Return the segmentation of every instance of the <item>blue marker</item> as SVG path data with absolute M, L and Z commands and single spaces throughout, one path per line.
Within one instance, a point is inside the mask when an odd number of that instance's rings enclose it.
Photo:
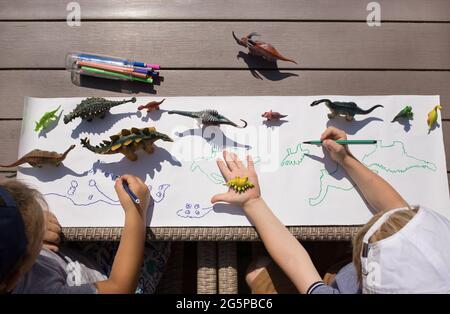
M 133 203 L 140 204 L 140 201 L 138 197 L 133 193 L 129 187 L 128 183 L 126 181 L 122 181 L 123 185 L 123 187 L 127 193 L 128 193 L 130 197 L 130 198 L 135 202 Z

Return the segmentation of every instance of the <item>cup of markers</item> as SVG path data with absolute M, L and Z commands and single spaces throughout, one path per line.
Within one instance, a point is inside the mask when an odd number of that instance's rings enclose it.
M 67 70 L 77 74 L 117 80 L 132 81 L 136 81 L 151 84 L 153 84 L 154 80 L 159 78 L 159 72 L 154 71 L 160 69 L 160 65 L 156 64 L 152 64 L 115 57 L 87 53 L 76 52 L 66 54 L 66 68 Z

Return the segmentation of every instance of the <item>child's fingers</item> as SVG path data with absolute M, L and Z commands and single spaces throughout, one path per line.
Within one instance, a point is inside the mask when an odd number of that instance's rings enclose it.
M 217 160 L 216 160 L 218 167 L 223 177 L 227 180 L 229 180 L 231 177 L 231 173 L 224 161 L 223 161 L 219 159 Z
M 244 165 L 235 153 L 232 153 L 231 155 L 232 159 L 235 163 L 237 165 L 238 169 L 245 169 L 245 166 Z
M 254 162 L 251 156 L 252 155 L 247 155 L 247 164 L 248 170 L 253 171 L 255 171 L 254 164 Z
M 323 144 L 327 150 L 331 151 L 336 153 L 344 149 L 343 146 L 337 143 L 333 140 L 330 140 L 328 139 L 324 141 Z
M 327 139 L 327 138 L 336 140 L 338 139 L 342 139 L 346 138 L 346 133 L 343 131 L 335 127 L 331 126 L 332 127 L 329 127 L 323 132 L 321 136 L 321 140 Z
M 212 197 L 211 202 L 212 203 L 214 204 L 218 202 L 222 202 L 231 203 L 232 201 L 233 196 L 228 192 L 227 193 L 217 194 Z
M 224 152 L 224 159 L 227 165 L 231 172 L 236 170 L 239 168 L 233 159 L 232 154 L 225 151 Z

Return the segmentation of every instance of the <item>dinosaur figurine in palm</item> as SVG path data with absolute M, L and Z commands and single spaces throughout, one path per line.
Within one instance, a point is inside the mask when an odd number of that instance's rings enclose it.
M 249 181 L 247 176 L 243 177 L 236 176 L 236 177 L 226 182 L 225 185 L 227 185 L 227 186 L 235 191 L 240 194 L 241 193 L 246 191 L 246 190 L 254 187 L 254 184 Z
M 153 101 L 146 103 L 148 104 L 138 106 L 137 110 L 138 109 L 139 110 L 147 109 L 147 112 L 151 112 L 153 111 L 160 110 L 160 106 L 164 101 L 166 99 L 164 99 L 160 101 Z
M 170 114 L 176 114 L 196 119 L 199 119 L 204 126 L 217 126 L 222 124 L 229 125 L 239 128 L 244 128 L 247 126 L 247 122 L 243 119 L 239 119 L 244 123 L 244 126 L 239 126 L 222 115 L 215 110 L 204 110 L 195 112 L 193 111 L 184 111 L 172 110 L 167 113 Z
M 75 145 L 71 145 L 64 153 L 60 154 L 56 152 L 52 151 L 45 151 L 37 149 L 31 151 L 12 164 L 6 165 L 0 165 L 0 167 L 7 167 L 5 168 L 15 167 L 27 163 L 34 167 L 41 168 L 43 165 L 48 164 L 55 166 L 59 166 L 66 157 L 71 150 L 75 148 Z
M 379 107 L 385 107 L 381 105 L 376 105 L 366 110 L 364 110 L 357 106 L 357 104 L 353 102 L 336 102 L 338 101 L 333 102 L 328 99 L 321 99 L 313 102 L 310 106 L 315 106 L 321 103 L 325 103 L 325 104 L 329 109 L 332 112 L 328 114 L 328 118 L 330 119 L 334 118 L 339 115 L 340 116 L 344 116 L 347 121 L 350 121 L 354 120 L 354 116 L 357 114 L 363 115 L 371 113 L 374 110 Z
M 59 107 L 52 111 L 46 112 L 44 114 L 39 120 L 40 121 L 35 121 L 35 127 L 34 131 L 37 132 L 41 131 L 39 130 L 47 129 L 50 125 L 51 124 L 57 120 L 58 120 L 58 116 L 56 115 L 57 111 L 62 107 L 60 105 Z
M 78 117 L 89 122 L 96 118 L 104 118 L 111 108 L 130 102 L 136 102 L 136 98 L 134 97 L 129 100 L 115 101 L 108 100 L 104 98 L 98 97 L 91 97 L 81 101 L 72 112 L 64 116 L 64 123 L 66 124 Z
M 297 62 L 291 59 L 285 57 L 278 52 L 271 44 L 256 40 L 251 39 L 255 36 L 261 36 L 254 32 L 253 32 L 244 37 L 240 39 L 236 36 L 234 32 L 231 33 L 238 44 L 245 47 L 249 49 L 249 53 L 252 55 L 261 57 L 271 62 L 275 62 L 279 60 L 290 62 L 297 64 Z
M 154 152 L 154 142 L 160 139 L 164 141 L 173 142 L 171 138 L 165 134 L 157 132 L 154 127 L 123 129 L 122 131 L 115 135 L 110 136 L 110 140 L 104 140 L 99 146 L 92 146 L 87 138 L 81 140 L 82 146 L 95 153 L 100 154 L 111 154 L 122 153 L 127 158 L 132 161 L 136 161 L 138 158 L 135 151 L 141 149 L 150 154 Z

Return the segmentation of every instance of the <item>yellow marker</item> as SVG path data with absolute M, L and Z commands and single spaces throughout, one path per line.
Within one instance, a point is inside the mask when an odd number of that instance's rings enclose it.
M 443 108 L 439 105 L 438 105 L 434 107 L 428 114 L 427 122 L 429 129 L 430 130 L 437 121 L 438 115 L 438 110 L 440 110 Z

